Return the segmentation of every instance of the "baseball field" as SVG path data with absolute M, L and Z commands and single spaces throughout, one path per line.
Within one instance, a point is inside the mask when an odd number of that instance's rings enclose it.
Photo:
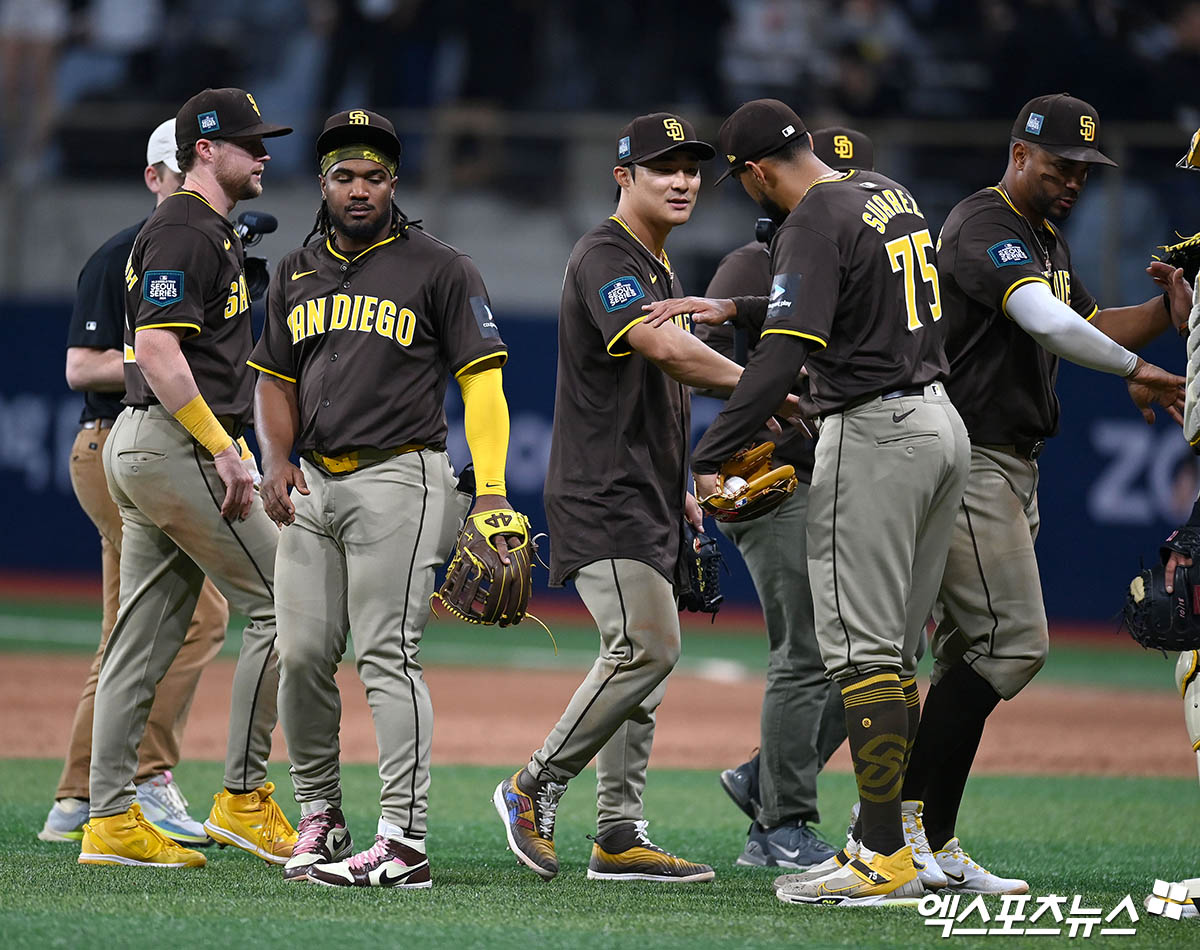
M 88 599 L 11 593 L 0 602 L 0 896 L 0 931 L 4 947 L 87 946 L 270 946 L 343 943 L 470 947 L 926 946 L 946 941 L 967 948 L 1003 938 L 979 930 L 1006 928 L 1008 944 L 1042 946 L 1083 938 L 1099 946 L 1192 947 L 1200 940 L 1200 920 L 1176 921 L 1145 913 L 1142 902 L 1155 882 L 1200 875 L 1194 832 L 1200 813 L 1200 792 L 1168 661 L 1108 632 L 1054 629 L 1051 660 L 1036 682 L 990 720 L 958 829 L 968 850 L 998 872 L 1027 878 L 1032 892 L 1019 920 L 997 921 L 1001 899 L 986 899 L 987 922 L 963 898 L 950 925 L 944 907 L 843 910 L 786 906 L 772 896 L 773 869 L 736 868 L 747 824 L 718 787 L 717 771 L 745 760 L 755 743 L 765 647 L 753 614 L 724 614 L 716 626 L 688 624 L 683 658 L 662 706 L 646 796 L 653 837 L 667 848 L 718 868 L 713 884 L 674 886 L 588 882 L 584 875 L 594 823 L 593 777 L 581 775 L 563 800 L 556 837 L 564 871 L 548 885 L 516 867 L 490 802 L 491 790 L 539 743 L 594 655 L 594 634 L 579 613 L 557 612 L 549 617 L 559 650 L 532 624 L 501 632 L 437 622 L 426 633 L 424 653 L 436 714 L 429 845 L 435 887 L 422 892 L 356 891 L 284 884 L 277 869 L 240 853 L 208 849 L 209 866 L 199 871 L 138 871 L 78 866 L 75 846 L 42 843 L 35 836 L 52 798 L 71 717 L 97 635 L 99 607 Z M 203 675 L 176 777 L 201 818 L 218 783 L 236 635 L 232 631 L 221 658 Z M 342 666 L 345 808 L 356 842 L 369 841 L 377 814 L 374 735 L 353 663 Z M 855 792 L 844 749 L 821 777 L 822 834 L 838 842 Z M 295 819 L 283 741 L 277 731 L 271 776 L 286 811 Z M 1128 894 L 1139 919 L 1124 913 L 1105 921 Z M 1013 934 L 1031 928 L 1060 930 L 1055 934 Z M 1134 934 L 1102 935 L 1105 928 L 1133 930 Z

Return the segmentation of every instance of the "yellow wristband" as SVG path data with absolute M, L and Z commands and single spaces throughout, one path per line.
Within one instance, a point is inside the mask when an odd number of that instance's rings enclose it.
M 252 458 L 252 453 L 244 437 L 239 437 L 236 441 L 239 449 L 242 461 Z
M 198 395 L 175 413 L 174 417 L 187 429 L 190 434 L 214 456 L 233 445 L 234 441 L 221 425 L 204 400 L 202 396 Z

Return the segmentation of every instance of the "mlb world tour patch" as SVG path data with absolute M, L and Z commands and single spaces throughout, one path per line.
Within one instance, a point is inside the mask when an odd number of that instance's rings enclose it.
M 610 313 L 623 308 L 643 297 L 644 293 L 635 276 L 624 276 L 611 281 L 599 289 L 599 293 L 606 311 Z
M 1010 239 L 995 244 L 988 248 L 987 253 L 996 267 L 1001 267 L 1026 263 L 1030 261 L 1031 257 L 1025 244 L 1020 239 Z
M 184 272 L 175 270 L 151 270 L 146 272 L 143 285 L 143 299 L 161 308 L 182 301 L 184 297 Z

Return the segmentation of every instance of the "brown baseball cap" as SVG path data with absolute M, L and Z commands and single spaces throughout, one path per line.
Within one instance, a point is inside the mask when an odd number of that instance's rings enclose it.
M 287 135 L 293 132 L 292 128 L 264 122 L 253 96 L 243 89 L 228 87 L 216 89 L 208 88 L 190 98 L 176 115 L 175 133 L 177 146 L 181 147 L 203 139 L 215 140 L 258 136 L 267 137 Z
M 835 126 L 812 131 L 812 147 L 815 155 L 832 168 L 843 171 L 853 169 L 874 170 L 873 143 L 866 134 L 846 127 Z
M 807 131 L 803 122 L 789 106 L 777 99 L 757 99 L 743 104 L 725 120 L 718 133 L 719 147 L 730 165 L 714 184 L 718 184 L 730 175 L 744 168 L 747 161 L 756 161 L 786 146 Z
M 689 150 L 702 160 L 710 160 L 717 154 L 712 146 L 698 139 L 692 125 L 686 119 L 670 113 L 660 112 L 636 117 L 620 131 L 617 141 L 617 164 L 630 165 L 648 161 L 675 150 Z
M 1071 160 L 1114 166 L 1118 164 L 1099 151 L 1099 113 L 1088 103 L 1064 93 L 1036 97 L 1026 103 L 1018 115 L 1012 129 L 1012 138 L 1035 144 L 1052 153 Z
M 323 130 L 316 143 L 316 153 L 319 161 L 328 154 L 351 145 L 364 145 L 376 150 L 392 160 L 395 165 L 399 164 L 402 148 L 393 124 L 385 117 L 369 110 L 353 109 L 330 116 L 324 124 Z

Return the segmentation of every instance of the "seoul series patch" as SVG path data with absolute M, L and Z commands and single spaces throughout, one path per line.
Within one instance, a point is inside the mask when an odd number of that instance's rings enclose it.
M 606 311 L 610 313 L 623 308 L 643 297 L 644 293 L 636 277 L 632 276 L 624 276 L 611 281 L 599 289 L 599 293 Z
M 481 296 L 470 296 L 469 301 L 481 336 L 488 338 L 499 338 L 498 328 L 487 300 Z
M 629 136 L 623 136 L 618 143 L 618 157 L 621 159 L 627 158 L 630 154 L 631 150 Z
M 220 125 L 216 111 L 210 111 L 205 113 L 199 114 L 197 118 L 200 130 L 202 134 L 207 134 L 220 129 Z
M 1031 257 L 1025 244 L 1020 239 L 1010 239 L 995 244 L 987 249 L 987 253 L 996 267 L 1010 266 L 1031 262 Z
M 184 297 L 184 272 L 175 270 L 151 270 L 146 272 L 143 285 L 143 299 L 159 307 L 164 307 L 182 301 Z
M 1037 135 L 1041 133 L 1045 117 L 1041 114 L 1031 112 L 1025 127 L 1025 132 Z

